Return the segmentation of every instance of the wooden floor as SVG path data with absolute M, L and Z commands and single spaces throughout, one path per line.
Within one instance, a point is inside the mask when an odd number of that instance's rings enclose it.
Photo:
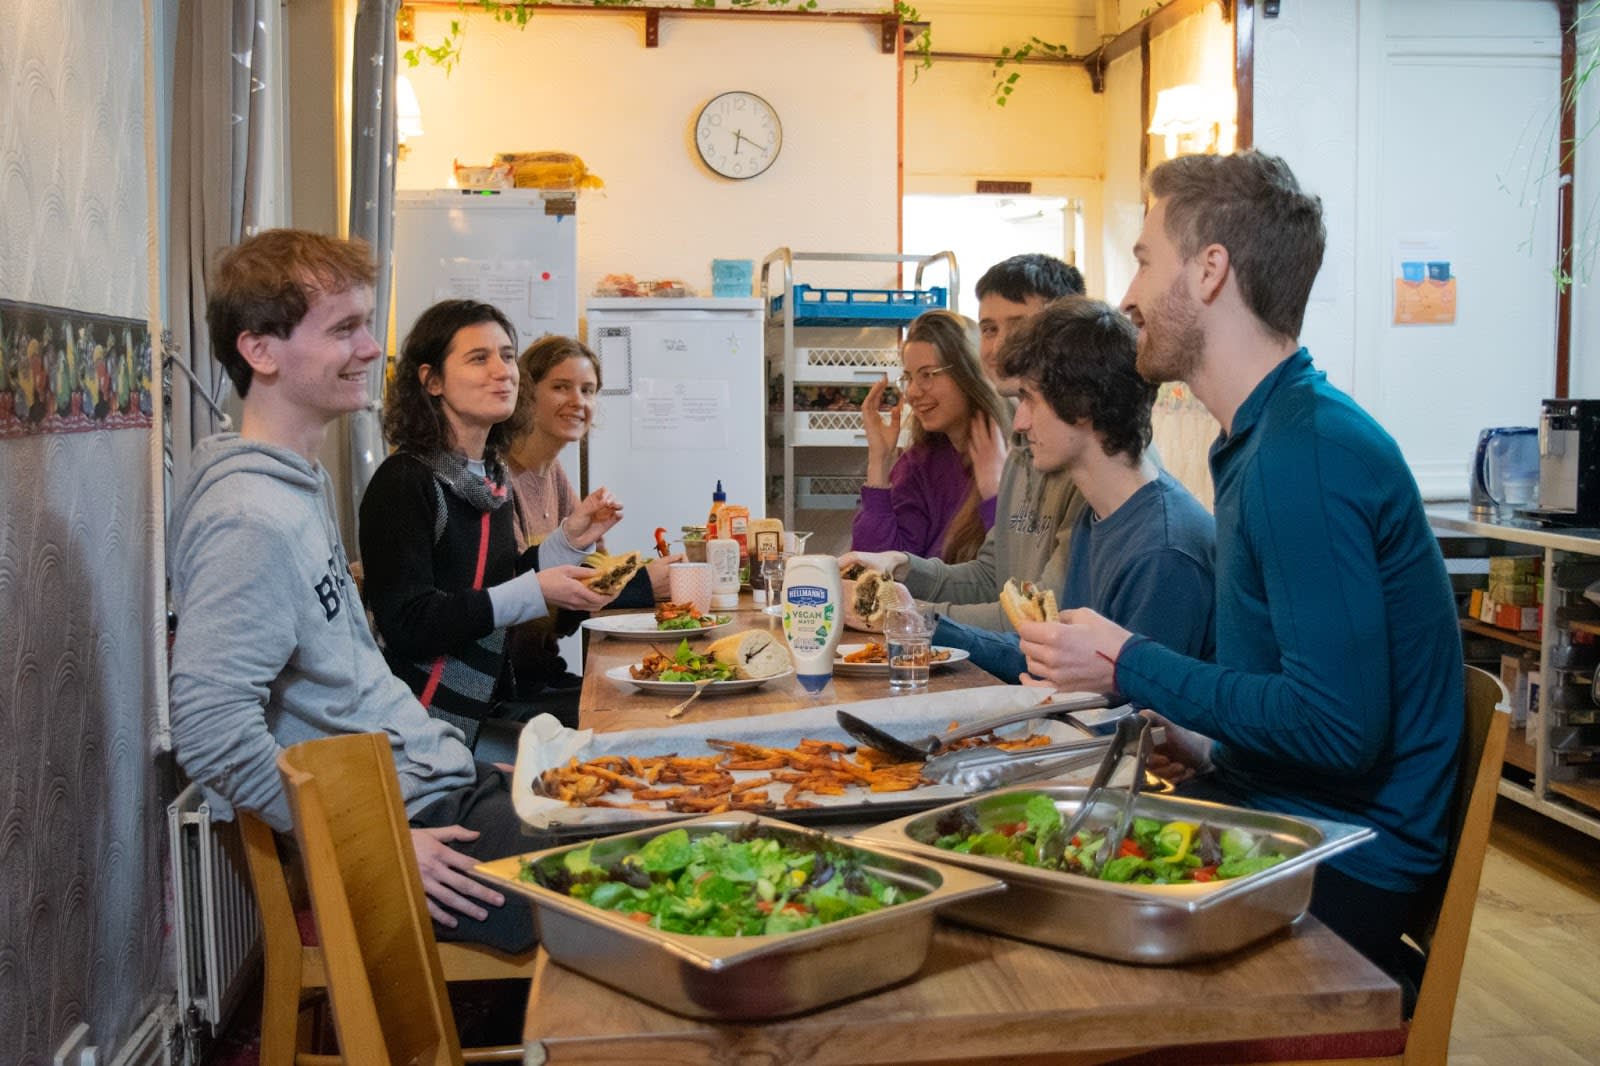
M 1498 802 L 1455 1013 L 1449 1059 L 1451 1066 L 1582 1066 L 1600 1061 L 1600 842 L 1502 798 Z

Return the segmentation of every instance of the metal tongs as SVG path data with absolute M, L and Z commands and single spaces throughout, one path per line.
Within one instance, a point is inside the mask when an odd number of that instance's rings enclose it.
M 1086 820 L 1130 749 L 1134 752 L 1134 771 L 1125 794 L 1125 800 L 1112 829 L 1108 832 L 1096 862 L 1102 866 L 1116 855 L 1132 823 L 1136 798 L 1143 784 L 1145 767 L 1153 745 L 1150 720 L 1134 712 L 1118 721 L 1116 732 L 1077 811 L 1063 829 L 1061 839 L 1070 842 Z
M 994 747 L 963 749 L 933 757 L 924 766 L 923 777 L 931 781 L 956 785 L 968 794 L 987 790 L 1008 784 L 1048 777 L 1067 772 L 1092 763 L 1113 740 L 1111 736 L 1091 736 L 1041 747 L 1007 750 Z

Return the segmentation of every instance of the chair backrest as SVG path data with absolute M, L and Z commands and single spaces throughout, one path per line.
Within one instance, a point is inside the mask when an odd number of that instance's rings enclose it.
M 289 798 L 325 960 L 337 1035 L 346 1065 L 416 1063 L 460 1066 L 463 1062 L 388 739 L 384 734 L 358 734 L 300 743 L 281 752 L 277 761 Z
M 1477 667 L 1465 667 L 1465 726 L 1444 882 L 1437 907 L 1419 915 L 1411 936 L 1429 952 L 1406 1046 L 1406 1063 L 1445 1062 L 1454 1007 L 1496 799 L 1510 717 L 1506 707 L 1506 692 L 1497 678 Z

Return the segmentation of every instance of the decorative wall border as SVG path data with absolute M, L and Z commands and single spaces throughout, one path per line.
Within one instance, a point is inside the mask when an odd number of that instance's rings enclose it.
M 43 434 L 150 428 L 152 424 L 152 344 L 147 322 L 47 306 L 0 300 L 0 440 Z

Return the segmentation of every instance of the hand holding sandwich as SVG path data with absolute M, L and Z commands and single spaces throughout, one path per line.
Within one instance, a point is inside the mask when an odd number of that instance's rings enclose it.
M 1026 658 L 1030 677 L 1024 675 L 1022 683 L 1046 685 L 1060 691 L 1116 692 L 1115 662 L 1123 646 L 1133 634 L 1086 607 L 1059 612 L 1056 621 L 1023 621 L 1017 626 L 1021 651 Z
M 554 566 L 537 571 L 537 580 L 547 606 L 590 612 L 603 609 L 619 594 L 625 582 L 614 587 L 605 586 L 595 587 L 596 571 L 588 567 L 572 566 Z

